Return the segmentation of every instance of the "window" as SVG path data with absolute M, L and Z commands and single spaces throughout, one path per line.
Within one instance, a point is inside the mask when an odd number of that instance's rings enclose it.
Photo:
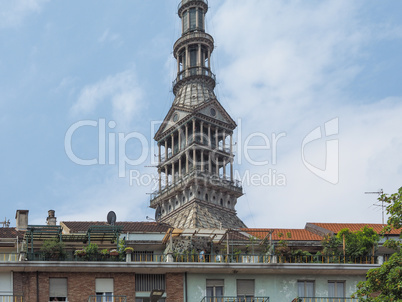
M 188 30 L 188 11 L 185 11 L 183 14 L 183 30 L 186 31 Z
M 206 282 L 206 291 L 207 301 L 215 301 L 214 298 L 224 297 L 223 291 L 224 285 L 224 280 L 222 279 L 207 279 Z
M 136 274 L 135 277 L 135 287 L 136 291 L 141 291 L 150 292 L 155 289 L 160 290 L 165 290 L 165 275 L 163 274 Z
M 96 301 L 99 302 L 112 302 L 113 300 L 113 278 L 96 278 Z
M 67 301 L 67 278 L 49 278 L 49 301 Z
M 254 281 L 253 279 L 249 280 L 245 279 L 238 279 L 237 282 L 237 297 L 241 299 L 237 300 L 240 302 L 249 302 L 253 301 L 254 295 Z
M 345 282 L 343 281 L 328 281 L 328 297 L 331 298 L 335 297 L 333 298 L 345 297 Z M 338 299 L 332 299 L 334 300 L 329 300 L 332 301 L 338 301 Z
M 190 29 L 195 29 L 196 27 L 196 8 L 190 8 L 189 12 L 190 20 Z
M 315 296 L 314 291 L 314 281 L 298 281 L 298 296 L 301 297 L 313 297 Z
M 198 28 L 203 29 L 204 27 L 203 21 L 204 13 L 203 15 L 203 10 L 199 8 L 198 11 Z

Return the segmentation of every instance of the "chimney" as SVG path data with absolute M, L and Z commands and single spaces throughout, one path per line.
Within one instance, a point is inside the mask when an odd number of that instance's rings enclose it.
M 16 217 L 16 230 L 19 231 L 26 231 L 28 226 L 28 216 L 29 210 L 18 210 L 17 209 L 15 219 Z
M 51 225 L 54 226 L 56 225 L 56 220 L 57 222 L 55 215 L 55 211 L 53 210 L 49 210 L 48 212 L 48 216 L 46 220 L 47 221 L 47 225 Z

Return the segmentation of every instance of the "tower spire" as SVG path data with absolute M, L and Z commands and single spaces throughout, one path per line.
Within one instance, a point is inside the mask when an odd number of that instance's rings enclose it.
M 236 124 L 218 101 L 213 91 L 216 83 L 215 76 L 211 70 L 211 55 L 214 48 L 214 41 L 211 35 L 205 33 L 205 15 L 208 9 L 207 0 L 182 0 L 178 7 L 178 14 L 182 22 L 182 36 L 174 43 L 173 52 L 177 62 L 177 76 L 173 83 L 173 92 L 175 96 L 173 104 L 154 138 L 158 144 L 158 171 L 159 179 L 158 190 L 151 195 L 150 207 L 155 208 L 157 220 L 179 228 L 236 228 L 245 227 L 244 223 L 237 217 L 235 209 L 237 198 L 243 195 L 241 183 L 234 179 L 233 162 L 232 137 Z

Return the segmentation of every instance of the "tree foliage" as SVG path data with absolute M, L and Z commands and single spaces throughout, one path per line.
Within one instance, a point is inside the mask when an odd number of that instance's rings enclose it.
M 393 240 L 392 241 L 388 241 L 383 245 L 399 250 L 391 256 L 389 260 L 383 263 L 380 268 L 372 269 L 368 271 L 366 281 L 359 283 L 357 292 L 353 295 L 361 301 L 371 302 L 388 301 L 402 301 L 402 251 L 400 248 L 400 243 Z M 390 215 L 387 221 L 387 225 L 384 229 L 384 233 L 388 232 L 393 229 L 400 229 L 402 226 L 402 186 L 398 191 L 398 192 L 389 196 L 382 194 L 378 200 L 387 204 L 387 214 Z
M 366 226 L 358 231 L 352 232 L 348 229 L 344 229 L 340 231 L 337 235 L 339 241 L 343 242 L 343 237 L 345 237 L 345 250 L 347 255 L 353 258 L 364 257 L 374 254 L 374 250 L 376 247 L 379 240 L 379 236 L 373 229 Z

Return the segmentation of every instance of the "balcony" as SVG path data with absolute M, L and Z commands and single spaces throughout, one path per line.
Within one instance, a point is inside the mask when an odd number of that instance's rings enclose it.
M 197 78 L 203 78 L 204 84 L 212 90 L 214 89 L 216 82 L 216 78 L 215 74 L 212 73 L 209 68 L 205 67 L 196 66 L 187 68 L 179 73 L 176 78 L 172 83 L 173 87 L 173 92 L 175 96 L 181 86 L 182 83 L 188 80 L 194 79 Z
M 80 262 L 84 261 L 101 262 L 130 262 L 153 263 L 162 263 L 166 262 L 183 263 L 231 263 L 235 264 L 242 263 L 253 265 L 254 264 L 298 264 L 302 265 L 321 264 L 349 264 L 353 265 L 358 264 L 377 264 L 377 256 L 360 257 L 358 258 L 347 256 L 346 257 L 340 256 L 284 256 L 261 254 L 205 254 L 201 256 L 197 253 L 149 254 L 133 254 L 127 257 L 123 252 L 117 256 L 91 255 L 87 255 L 83 257 L 79 256 L 75 256 L 67 253 L 66 257 L 46 257 L 40 252 L 26 254 L 28 261 L 71 261 Z
M 152 192 L 150 198 L 151 202 L 151 206 L 156 205 L 157 199 L 168 196 L 168 195 L 175 194 L 177 190 L 181 190 L 186 187 L 189 183 L 193 181 L 205 185 L 209 185 L 214 187 L 225 188 L 232 192 L 237 193 L 238 197 L 242 195 L 242 185 L 240 180 L 235 180 L 231 181 L 229 177 L 218 176 L 218 175 L 211 173 L 205 171 L 193 170 L 179 178 L 174 180 L 176 181 L 166 186 L 160 191 L 159 190 Z
M 127 296 L 105 295 L 91 295 L 93 296 L 89 296 L 88 301 L 89 302 L 127 302 Z
M 295 302 L 358 302 L 358 299 L 356 298 L 344 297 L 299 297 L 292 300 Z
M 19 254 L 17 253 L 0 253 L 0 262 L 11 262 L 18 261 Z M 1 299 L 0 301 L 1 302 Z
M 210 297 L 206 296 L 200 301 L 203 302 L 269 302 L 269 297 L 240 297 L 230 296 Z
M 0 302 L 24 302 L 24 299 L 22 295 L 0 295 Z
M 209 45 L 211 52 L 212 52 L 214 45 L 214 40 L 212 36 L 202 31 L 191 31 L 186 33 L 176 41 L 173 47 L 174 52 L 173 53 L 177 60 L 176 56 L 180 49 L 182 47 L 188 43 L 192 43 L 203 42 Z
M 190 2 L 202 2 L 200 3 L 204 4 L 204 8 L 205 12 L 207 11 L 208 7 L 208 1 L 206 0 L 181 0 L 179 4 L 178 5 L 178 14 L 181 15 L 181 10 L 185 8 L 188 5 L 186 4 L 190 4 Z

